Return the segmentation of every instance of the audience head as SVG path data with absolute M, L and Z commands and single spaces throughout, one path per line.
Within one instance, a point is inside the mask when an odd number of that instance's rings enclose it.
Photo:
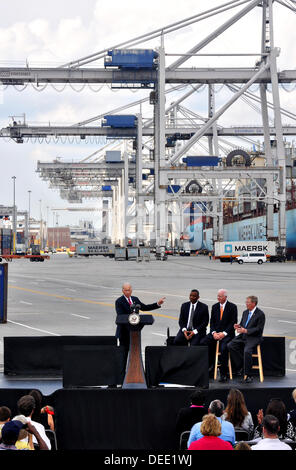
M 28 421 L 28 419 L 23 415 L 17 415 L 11 420 L 13 421 L 17 421 L 23 423 L 24 427 L 25 427 Z M 21 428 L 19 432 L 18 439 L 19 440 L 20 440 L 24 439 L 28 437 L 28 433 L 25 428 Z
M 209 411 L 209 413 L 213 414 L 217 417 L 221 417 L 224 411 L 224 404 L 219 400 L 215 400 L 210 403 L 208 411 Z
M 272 415 L 276 417 L 278 419 L 280 428 L 279 430 L 279 434 L 281 435 L 285 435 L 287 430 L 287 424 L 288 424 L 286 407 L 284 403 L 281 399 L 275 398 L 274 398 L 270 400 L 266 410 L 266 415 Z
M 265 438 L 271 438 L 271 437 L 275 438 L 278 436 L 279 428 L 280 430 L 279 422 L 278 418 L 270 414 L 267 414 L 263 419 L 262 425 L 263 429 L 263 434 Z
M 4 406 L 1 406 L 0 409 L 0 422 L 3 423 L 4 423 L 10 420 L 11 418 L 11 411 L 8 407 Z
M 34 415 L 39 415 L 41 411 L 42 406 L 42 402 L 43 398 L 41 392 L 38 390 L 33 389 L 33 390 L 30 391 L 29 395 L 33 397 L 35 401 L 35 404 Z
M 295 403 L 296 403 L 296 388 L 295 388 L 292 393 L 292 397 Z
M 32 396 L 28 395 L 25 395 L 18 400 L 17 405 L 18 409 L 20 414 L 24 415 L 26 417 L 31 416 L 33 413 L 36 405 L 35 404 L 35 400 Z
M 212 414 L 208 414 L 203 417 L 201 427 L 200 425 L 200 430 L 204 437 L 205 436 L 217 436 L 221 435 L 221 425 L 219 421 L 216 417 L 216 416 Z
M 242 441 L 240 442 L 238 442 L 235 447 L 234 450 L 252 450 L 250 445 L 246 442 Z
M 24 425 L 21 421 L 15 420 L 13 420 L 8 422 L 3 426 L 2 431 L 2 442 L 6 445 L 14 445 L 19 438 L 19 435 L 20 431 L 24 426 Z
M 205 393 L 202 389 L 198 389 L 198 390 L 191 394 L 190 399 L 192 405 L 200 406 L 204 405 L 205 397 Z
M 227 420 L 231 422 L 235 426 L 241 426 L 245 418 L 249 414 L 246 406 L 244 397 L 241 391 L 237 389 L 230 389 L 227 399 L 227 405 L 225 411 L 227 414 Z

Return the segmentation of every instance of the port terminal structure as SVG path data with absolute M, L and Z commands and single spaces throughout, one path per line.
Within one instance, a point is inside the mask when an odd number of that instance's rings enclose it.
M 283 124 L 283 118 L 296 119 L 295 115 L 281 107 L 279 86 L 296 82 L 296 69 L 278 71 L 277 62 L 280 52 L 274 41 L 275 28 L 274 5 L 279 4 L 296 12 L 296 6 L 277 0 L 234 0 L 219 6 L 104 50 L 54 68 L 12 67 L 0 67 L 0 82 L 4 86 L 24 86 L 31 84 L 36 87 L 59 84 L 108 85 L 117 89 L 148 89 L 148 97 L 133 103 L 141 111 L 134 114 L 126 114 L 131 104 L 69 126 L 31 126 L 24 122 L 14 122 L 0 131 L 0 137 L 13 139 L 17 143 L 35 139 L 56 139 L 60 137 L 73 137 L 83 140 L 89 137 L 105 137 L 109 142 L 89 156 L 76 163 L 68 163 L 58 160 L 48 163 L 38 162 L 37 170 L 42 178 L 48 181 L 51 188 L 60 188 L 61 197 L 71 202 L 81 202 L 85 198 L 103 198 L 108 200 L 115 223 L 113 241 L 125 246 L 130 217 L 134 216 L 137 246 L 145 240 L 144 228 L 147 214 L 147 201 L 154 206 L 150 234 L 158 251 L 164 252 L 167 238 L 169 213 L 182 213 L 183 207 L 193 202 L 198 203 L 204 215 L 213 219 L 213 241 L 223 241 L 223 202 L 235 200 L 234 187 L 237 182 L 251 182 L 259 187 L 258 181 L 265 180 L 256 196 L 246 192 L 243 197 L 247 201 L 259 200 L 266 205 L 266 236 L 268 240 L 277 238 L 279 246 L 284 249 L 286 245 L 286 179 L 293 176 L 293 160 L 286 157 L 284 136 L 296 136 L 296 125 Z M 260 52 L 241 55 L 253 57 L 254 63 L 248 68 L 196 68 L 183 66 L 187 60 L 199 56 L 234 56 L 240 54 L 201 54 L 203 49 L 253 10 L 261 16 L 261 37 Z M 188 51 L 180 54 L 165 54 L 165 35 L 226 11 L 232 12 L 230 18 L 214 30 Z M 217 121 L 234 103 L 242 98 L 259 105 L 263 126 L 244 126 L 222 127 Z M 259 166 L 249 164 L 242 153 L 238 152 L 242 162 L 229 164 L 225 157 L 226 137 L 239 138 L 250 146 L 253 136 L 262 136 L 264 140 L 263 164 Z M 201 116 L 184 106 L 183 101 L 204 87 L 208 88 L 208 111 L 206 116 Z M 232 92 L 232 97 L 216 110 L 215 86 L 225 84 Z M 174 90 L 181 90 L 186 86 L 186 92 L 171 105 L 166 105 L 166 96 Z M 137 45 L 159 37 L 160 45 L 155 49 L 134 49 Z M 144 119 L 140 107 L 146 101 L 153 107 L 152 119 Z M 194 152 L 194 146 L 200 143 L 205 147 L 208 158 L 202 161 Z M 278 227 L 274 227 L 273 213 L 275 205 L 279 214 Z M 251 94 L 250 86 L 258 84 L 260 96 Z M 267 100 L 267 86 L 271 86 L 272 103 Z M 166 61 L 172 55 L 179 57 L 167 66 Z M 269 109 L 273 111 L 273 124 L 270 125 Z M 104 60 L 104 66 L 96 67 L 99 60 Z M 90 125 L 99 120 L 101 125 Z M 220 156 L 224 146 L 224 158 Z M 179 123 L 181 115 L 183 126 Z M 133 204 L 129 203 L 132 196 Z

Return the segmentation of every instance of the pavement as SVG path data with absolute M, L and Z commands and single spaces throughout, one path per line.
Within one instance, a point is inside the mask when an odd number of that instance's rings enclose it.
M 8 336 L 113 335 L 115 331 L 115 316 L 114 302 L 121 294 L 121 286 L 125 281 L 133 285 L 133 294 L 138 296 L 144 303 L 152 303 L 165 296 L 166 300 L 161 309 L 152 312 L 155 319 L 154 325 L 144 328 L 142 338 L 142 350 L 147 346 L 161 346 L 165 343 L 168 327 L 172 336 L 178 332 L 178 320 L 181 304 L 187 301 L 191 289 L 198 289 L 200 293 L 200 300 L 211 306 L 215 302 L 218 289 L 222 288 L 227 289 L 229 300 L 237 304 L 240 318 L 245 306 L 245 300 L 248 295 L 256 295 L 259 299 L 258 306 L 266 313 L 265 335 L 286 336 L 286 364 L 287 376 L 296 380 L 296 303 L 295 293 L 296 262 L 255 264 L 222 263 L 218 260 L 210 260 L 204 255 L 185 257 L 169 256 L 167 261 L 138 262 L 134 261 L 117 261 L 105 257 L 71 258 L 65 253 L 56 253 L 43 263 L 32 263 L 25 259 L 13 260 L 8 266 L 8 322 L 0 325 L 0 372 L 3 371 L 3 337 Z

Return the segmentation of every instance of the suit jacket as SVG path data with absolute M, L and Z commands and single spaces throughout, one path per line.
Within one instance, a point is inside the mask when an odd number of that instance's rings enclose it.
M 193 324 L 192 328 L 197 330 L 200 336 L 206 336 L 206 329 L 209 321 L 209 317 L 208 306 L 198 300 L 195 310 L 193 318 Z M 179 322 L 180 330 L 187 327 L 190 310 L 191 306 L 191 301 L 182 304 L 179 318 Z
M 265 316 L 264 312 L 257 307 L 256 308 L 247 326 L 246 325 L 245 327 L 249 312 L 248 310 L 244 310 L 240 324 L 243 327 L 247 329 L 247 334 L 242 334 L 243 339 L 247 339 L 262 337 L 264 327 L 265 323 Z
M 210 329 L 210 335 L 214 332 L 226 332 L 228 337 L 232 339 L 235 335 L 234 324 L 238 323 L 237 322 L 237 306 L 231 302 L 227 301 L 225 305 L 224 311 L 223 313 L 222 320 L 220 320 L 220 303 L 213 304 L 211 312 Z
M 117 315 L 123 315 L 128 316 L 131 312 L 130 305 L 126 299 L 124 295 L 123 295 L 117 299 L 115 303 L 115 307 Z M 156 303 L 154 303 L 146 305 L 141 302 L 138 297 L 134 296 L 131 296 L 131 299 L 134 304 L 136 304 L 140 305 L 140 310 L 145 311 L 149 311 L 154 310 L 160 308 L 160 306 Z M 117 325 L 116 336 L 120 338 L 120 330 L 125 327 L 122 325 Z

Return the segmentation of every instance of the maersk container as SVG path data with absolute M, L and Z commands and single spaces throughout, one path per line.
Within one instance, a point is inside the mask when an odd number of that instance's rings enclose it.
M 134 115 L 106 115 L 108 116 L 104 116 L 104 120 L 102 122 L 102 127 L 123 128 L 135 128 L 136 126 L 136 121 L 137 117 Z
M 102 191 L 112 191 L 112 187 L 109 185 L 104 185 L 106 186 L 102 186 Z
M 157 58 L 157 54 L 154 50 L 148 49 L 116 49 L 112 50 L 109 50 L 104 60 L 104 67 L 117 67 L 121 69 L 152 69 L 156 67 L 155 60 Z
M 264 253 L 267 257 L 276 255 L 276 249 L 277 245 L 275 241 L 257 240 L 244 240 L 240 241 L 233 241 L 215 242 L 214 247 L 215 257 L 220 259 L 220 261 L 228 260 L 231 257 L 235 258 L 236 257 L 249 252 L 256 253 Z
M 218 164 L 221 160 L 221 158 L 214 156 L 188 156 L 184 158 L 183 157 L 183 162 L 188 166 L 192 167 L 197 166 L 197 167 L 202 166 L 218 166 Z

